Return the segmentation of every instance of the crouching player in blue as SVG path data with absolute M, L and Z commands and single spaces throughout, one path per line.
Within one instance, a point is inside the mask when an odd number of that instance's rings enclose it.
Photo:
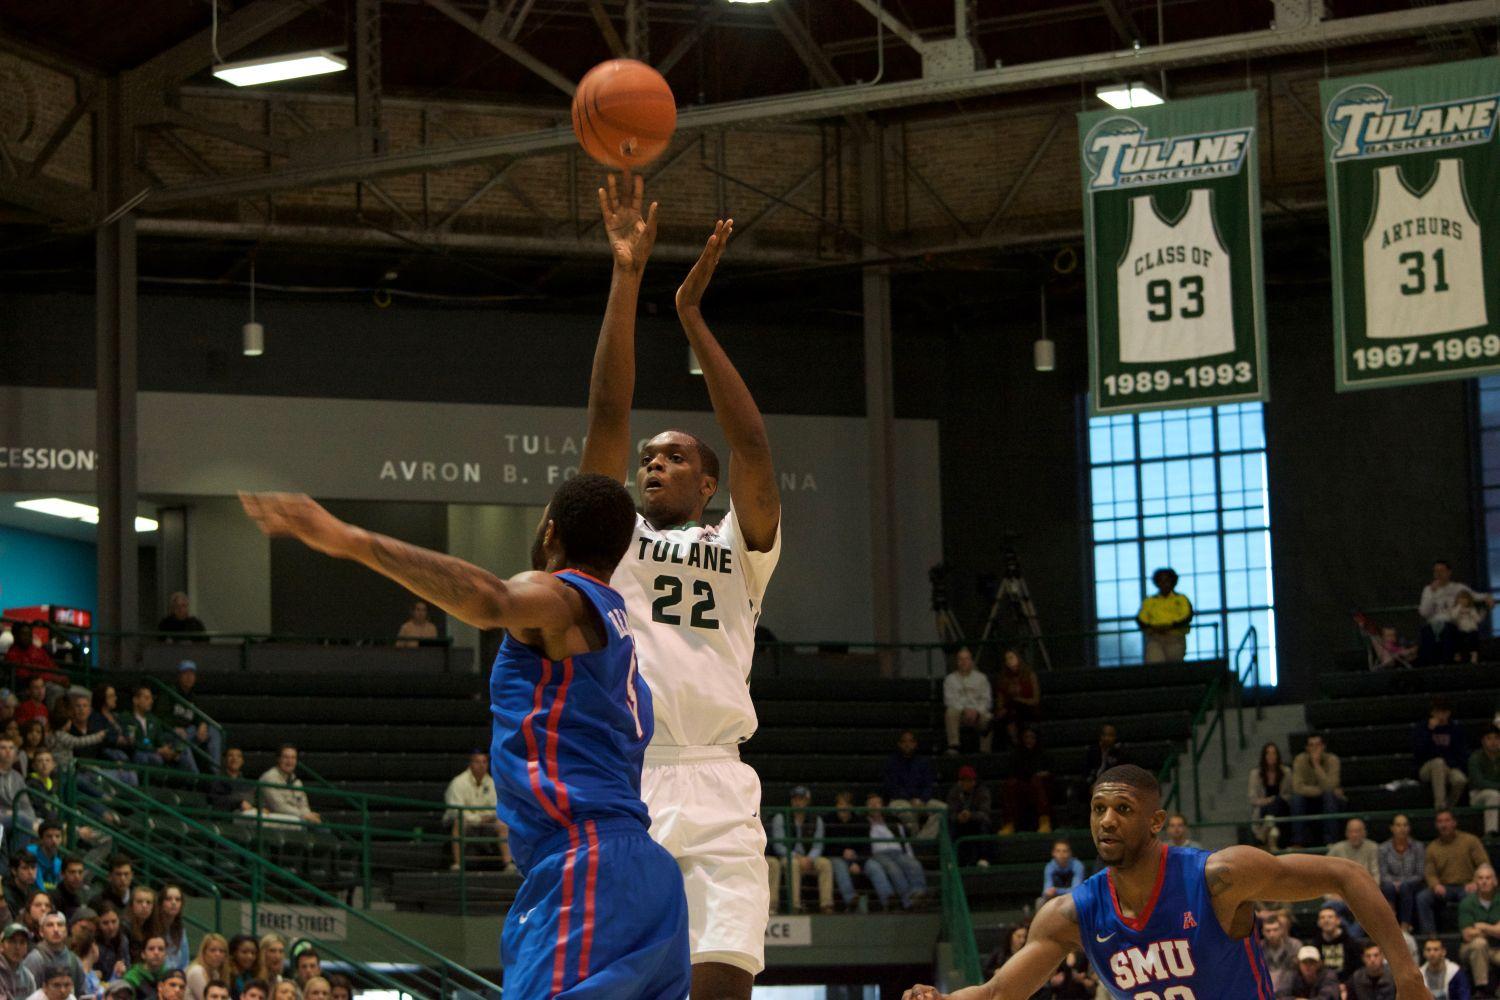
M 552 497 L 533 548 L 533 571 L 505 580 L 466 562 L 344 524 L 305 495 L 241 494 L 246 511 L 267 535 L 295 537 L 317 551 L 362 563 L 478 629 L 506 629 L 490 678 L 493 773 L 514 859 L 526 877 L 501 933 L 506 1000 L 560 997 L 581 1000 L 680 1000 L 688 994 L 690 975 L 687 911 L 681 874 L 673 858 L 649 837 L 650 818 L 639 794 L 643 756 L 654 729 L 650 691 L 639 676 L 622 597 L 606 584 L 634 535 L 635 505 L 622 484 L 602 475 L 581 475 L 563 484 Z
M 945 998 L 932 986 L 919 985 L 905 992 L 904 1000 L 1025 1000 L 1041 989 L 1070 952 L 1081 950 L 1113 1000 L 1273 1000 L 1275 994 L 1255 930 L 1255 901 L 1291 902 L 1340 895 L 1388 960 L 1398 1000 L 1432 1000 L 1422 974 L 1408 952 L 1394 913 L 1365 868 L 1345 859 L 1308 855 L 1274 856 L 1254 847 L 1232 846 L 1216 852 L 1170 846 L 1158 838 L 1166 819 L 1156 778 L 1139 766 L 1121 765 L 1105 771 L 1093 787 L 1090 805 L 1092 837 L 1105 868 L 1068 894 L 1054 898 L 1038 911 L 1026 943 L 983 985 L 962 989 Z

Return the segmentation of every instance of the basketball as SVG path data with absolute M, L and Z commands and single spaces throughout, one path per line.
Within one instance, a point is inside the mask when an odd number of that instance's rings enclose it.
M 585 151 L 595 160 L 609 167 L 637 169 L 655 160 L 668 147 L 676 126 L 675 100 L 666 79 L 649 65 L 632 59 L 614 59 L 595 66 L 580 80 L 572 102 L 572 120 L 574 132 Z

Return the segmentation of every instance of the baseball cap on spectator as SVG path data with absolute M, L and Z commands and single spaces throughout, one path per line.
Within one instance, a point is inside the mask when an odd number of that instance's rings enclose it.
M 172 979 L 182 979 L 185 984 L 186 978 L 185 973 L 180 969 L 170 969 L 162 974 L 157 981 L 162 982 Z
M 0 940 L 8 940 L 18 934 L 25 936 L 29 939 L 30 933 L 22 923 L 14 922 L 5 926 L 2 933 L 0 931 Z
M 123 980 L 116 980 L 108 983 L 103 989 L 103 997 L 107 1000 L 136 1000 L 136 992 L 134 987 L 129 983 Z
M 960 779 L 977 779 L 977 771 L 973 766 L 965 765 L 958 768 L 957 777 Z
M 792 788 L 790 792 L 790 797 L 802 797 L 811 798 L 811 793 L 807 786 L 803 785 L 799 785 Z
M 85 905 L 77 907 L 73 913 L 70 922 L 70 926 L 85 920 L 97 921 L 99 914 L 93 909 Z
M 301 955 L 310 951 L 316 951 L 316 942 L 304 938 L 296 942 L 292 947 L 290 951 L 290 957 L 294 961 Z
M 178 664 L 177 671 L 179 673 L 190 672 L 188 671 L 197 672 L 197 666 L 195 661 L 188 659 L 184 659 Z
M 1305 945 L 1298 951 L 1297 958 L 1299 962 L 1308 961 L 1322 962 L 1322 953 L 1317 947 L 1309 945 Z

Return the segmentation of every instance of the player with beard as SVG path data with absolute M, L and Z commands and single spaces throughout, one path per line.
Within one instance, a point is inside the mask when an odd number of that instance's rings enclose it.
M 1108 866 L 1070 894 L 1053 899 L 1038 911 L 1026 943 L 986 984 L 962 989 L 946 997 L 933 986 L 918 985 L 905 992 L 903 1000 L 1026 1000 L 1042 987 L 1070 951 L 1082 949 L 1114 1000 L 1269 1000 L 1274 991 L 1254 930 L 1256 901 L 1293 902 L 1335 894 L 1343 898 L 1389 961 L 1399 1000 L 1432 1000 L 1422 975 L 1410 956 L 1392 910 L 1365 868 L 1349 860 L 1311 855 L 1274 856 L 1254 847 L 1234 846 L 1214 852 L 1169 846 L 1158 838 L 1167 819 L 1156 778 L 1140 767 L 1121 765 L 1107 770 L 1094 785 L 1091 802 L 1091 831 L 1100 859 Z
M 696 435 L 676 429 L 658 433 L 637 452 L 631 438 L 630 415 L 635 379 L 634 323 L 641 274 L 654 234 L 655 204 L 642 218 L 643 183 L 628 176 L 598 193 L 614 258 L 614 275 L 591 374 L 588 432 L 579 470 L 621 478 L 635 457 L 641 510 L 631 544 L 610 582 L 625 597 L 642 673 L 654 696 L 656 731 L 645 758 L 641 790 L 652 815 L 652 835 L 676 858 L 683 873 L 688 902 L 694 1000 L 749 1000 L 755 975 L 764 968 L 764 933 L 770 909 L 765 834 L 758 817 L 761 791 L 758 775 L 739 759 L 738 744 L 753 736 L 757 723 L 748 683 L 761 601 L 780 553 L 780 498 L 764 421 L 747 387 L 703 320 L 700 302 L 732 232 L 732 219 L 718 222 L 701 256 L 676 293 L 677 313 L 702 370 L 716 419 L 729 445 L 729 512 L 714 525 L 702 524 L 705 508 L 721 487 L 718 455 Z

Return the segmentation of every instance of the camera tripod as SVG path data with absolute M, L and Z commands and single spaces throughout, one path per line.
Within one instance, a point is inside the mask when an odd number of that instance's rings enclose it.
M 1018 557 L 1012 549 L 1004 553 L 1004 571 L 997 584 L 991 608 L 977 645 L 975 660 L 978 666 L 990 637 L 999 633 L 1003 608 L 1009 608 L 1023 626 L 1031 645 L 1035 646 L 1046 669 L 1051 670 L 1050 654 L 1044 641 L 1037 611 L 1027 582 L 1020 569 Z

